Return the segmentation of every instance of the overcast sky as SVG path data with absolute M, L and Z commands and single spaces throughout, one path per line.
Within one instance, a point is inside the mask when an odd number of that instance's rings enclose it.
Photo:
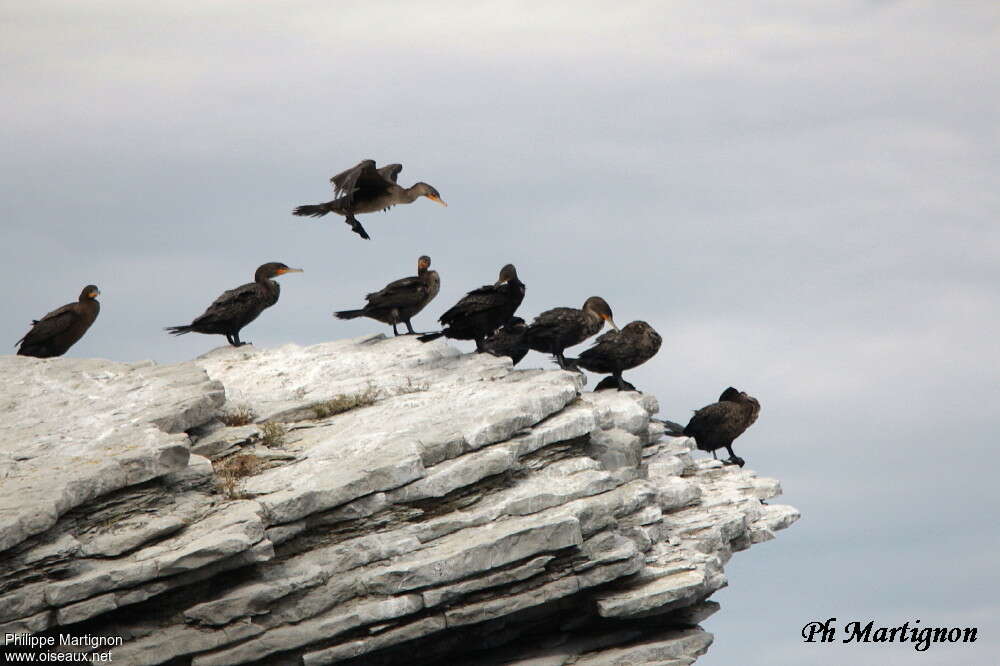
M 734 447 L 760 475 L 778 478 L 804 519 L 774 542 L 737 555 L 727 568 L 732 587 L 715 595 L 723 609 L 705 625 L 717 638 L 703 664 L 994 664 L 999 652 L 997 485 L 989 471 L 997 457 L 1000 302 L 1000 4 L 872 1 L 570 3 L 358 2 L 16 2 L 1 0 L 0 256 L 8 268 L 0 340 L 10 346 L 33 318 L 74 299 L 87 282 L 101 286 L 102 315 L 69 356 L 172 362 L 189 359 L 224 342 L 221 336 L 168 337 L 161 327 L 187 323 L 223 290 L 248 281 L 258 264 L 278 260 L 306 271 L 282 278 L 282 300 L 242 333 L 258 345 L 307 344 L 388 329 L 370 320 L 335 321 L 332 310 L 359 307 L 364 294 L 414 271 L 418 255 L 429 254 L 442 279 L 441 294 L 413 323 L 423 331 L 465 291 L 495 279 L 502 264 L 515 262 L 528 293 L 519 313 L 527 319 L 552 306 L 578 306 L 591 294 L 607 298 L 619 324 L 646 319 L 665 339 L 657 358 L 625 377 L 659 398 L 663 417 L 681 421 L 732 384 L 760 398 L 762 417 Z M 290 216 L 293 206 L 330 199 L 329 176 L 368 157 L 405 164 L 399 182 L 427 181 L 451 204 L 445 209 L 425 200 L 361 219 L 374 240 L 364 242 L 334 215 L 317 221 Z M 803 645 L 801 625 L 827 618 L 979 628 L 980 643 L 915 652 L 909 645 Z M 530 354 L 524 366 L 550 365 L 542 355 Z

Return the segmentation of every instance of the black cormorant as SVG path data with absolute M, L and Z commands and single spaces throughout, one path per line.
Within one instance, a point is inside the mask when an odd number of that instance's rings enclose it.
M 618 328 L 614 322 L 611 308 L 603 298 L 594 296 L 586 300 L 581 309 L 562 307 L 547 310 L 536 317 L 525 333 L 525 340 L 530 348 L 539 352 L 554 354 L 561 368 L 568 369 L 563 353 L 566 348 L 576 345 L 600 331 L 606 320 L 616 332 Z
M 717 449 L 725 447 L 731 457 L 725 463 L 743 466 L 745 461 L 734 454 L 731 443 L 756 421 L 760 410 L 760 403 L 753 397 L 732 387 L 728 387 L 721 395 L 718 402 L 706 406 L 696 411 L 684 430 L 684 434 L 694 438 L 698 449 L 712 452 L 715 458 Z
M 101 293 L 96 285 L 87 285 L 81 292 L 77 302 L 65 305 L 47 314 L 39 320 L 33 320 L 31 330 L 14 345 L 20 345 L 17 355 L 45 358 L 61 356 L 83 336 L 96 319 L 100 310 L 100 303 L 95 299 Z
M 422 310 L 439 292 L 440 280 L 437 271 L 430 270 L 431 258 L 425 255 L 418 258 L 416 276 L 403 278 L 392 282 L 379 291 L 366 295 L 367 304 L 361 309 L 334 312 L 335 316 L 341 319 L 351 319 L 359 317 L 368 317 L 392 325 L 394 334 L 398 336 L 397 324 L 404 323 L 409 334 L 415 333 L 411 325 L 411 318 Z
M 320 204 L 299 206 L 293 210 L 293 214 L 299 216 L 321 217 L 331 212 L 345 216 L 345 222 L 350 225 L 353 231 L 365 239 L 371 239 L 355 215 L 385 210 L 394 205 L 412 203 L 422 195 L 442 205 L 447 206 L 436 189 L 427 183 L 419 182 L 407 188 L 399 186 L 395 180 L 402 169 L 402 164 L 390 164 L 378 169 L 374 160 L 367 159 L 360 162 L 355 166 L 330 178 L 335 190 L 336 199 Z
M 509 356 L 515 366 L 526 355 L 529 349 L 524 339 L 524 334 L 527 328 L 524 320 L 519 317 L 512 317 L 508 322 L 484 340 L 484 351 L 496 356 Z
M 442 336 L 454 339 L 473 339 L 476 343 L 477 351 L 484 351 L 485 338 L 509 321 L 523 300 L 525 293 L 525 284 L 518 279 L 515 267 L 511 264 L 507 264 L 500 271 L 498 280 L 493 285 L 486 285 L 469 292 L 455 305 L 443 314 L 439 320 L 445 327 L 442 331 L 424 335 L 417 339 L 426 342 Z
M 598 337 L 595 344 L 581 353 L 571 364 L 598 373 L 613 375 L 619 390 L 634 390 L 634 387 L 626 388 L 626 384 L 622 378 L 622 372 L 642 364 L 654 356 L 661 346 L 662 338 L 649 324 L 643 321 L 633 321 L 625 326 L 619 331 L 610 331 Z
M 250 343 L 239 339 L 240 330 L 259 316 L 262 311 L 276 303 L 280 294 L 280 285 L 271 278 L 292 272 L 302 272 L 302 269 L 290 268 L 280 261 L 262 264 L 255 272 L 254 281 L 224 292 L 205 311 L 189 325 L 174 326 L 164 329 L 175 335 L 180 335 L 192 332 L 207 334 L 223 334 L 231 345 L 238 347 Z

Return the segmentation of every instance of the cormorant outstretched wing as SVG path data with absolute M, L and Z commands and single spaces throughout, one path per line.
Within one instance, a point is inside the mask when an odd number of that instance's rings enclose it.
M 377 172 L 385 179 L 394 183 L 397 183 L 397 178 L 403 167 L 402 164 L 396 163 L 390 164 L 377 169 Z
M 336 196 L 346 196 L 348 206 L 352 203 L 356 192 L 360 190 L 371 190 L 380 191 L 385 189 L 390 184 L 376 168 L 375 160 L 367 159 L 361 161 L 357 165 L 334 176 L 330 180 L 334 187 Z

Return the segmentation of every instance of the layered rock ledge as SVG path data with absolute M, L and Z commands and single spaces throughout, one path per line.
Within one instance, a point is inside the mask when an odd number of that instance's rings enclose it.
M 508 359 L 460 352 L 444 343 L 378 335 L 305 347 L 218 349 L 191 362 L 165 366 L 89 360 L 0 357 L 5 386 L 0 434 L 0 639 L 7 634 L 71 635 L 122 639 L 111 653 L 112 663 L 223 666 L 239 664 L 594 664 L 691 664 L 713 640 L 698 624 L 718 607 L 707 598 L 726 583 L 723 567 L 733 553 L 770 538 L 800 517 L 793 507 L 761 502 L 781 494 L 778 482 L 692 454 L 690 439 L 664 435 L 653 396 L 629 392 L 584 392 L 578 374 L 563 371 L 513 370 Z

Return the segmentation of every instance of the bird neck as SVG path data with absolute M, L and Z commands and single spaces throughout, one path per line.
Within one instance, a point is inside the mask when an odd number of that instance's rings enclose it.
M 403 188 L 398 186 L 400 191 L 400 203 L 411 203 L 417 200 L 423 194 L 419 185 L 414 185 L 408 188 Z

